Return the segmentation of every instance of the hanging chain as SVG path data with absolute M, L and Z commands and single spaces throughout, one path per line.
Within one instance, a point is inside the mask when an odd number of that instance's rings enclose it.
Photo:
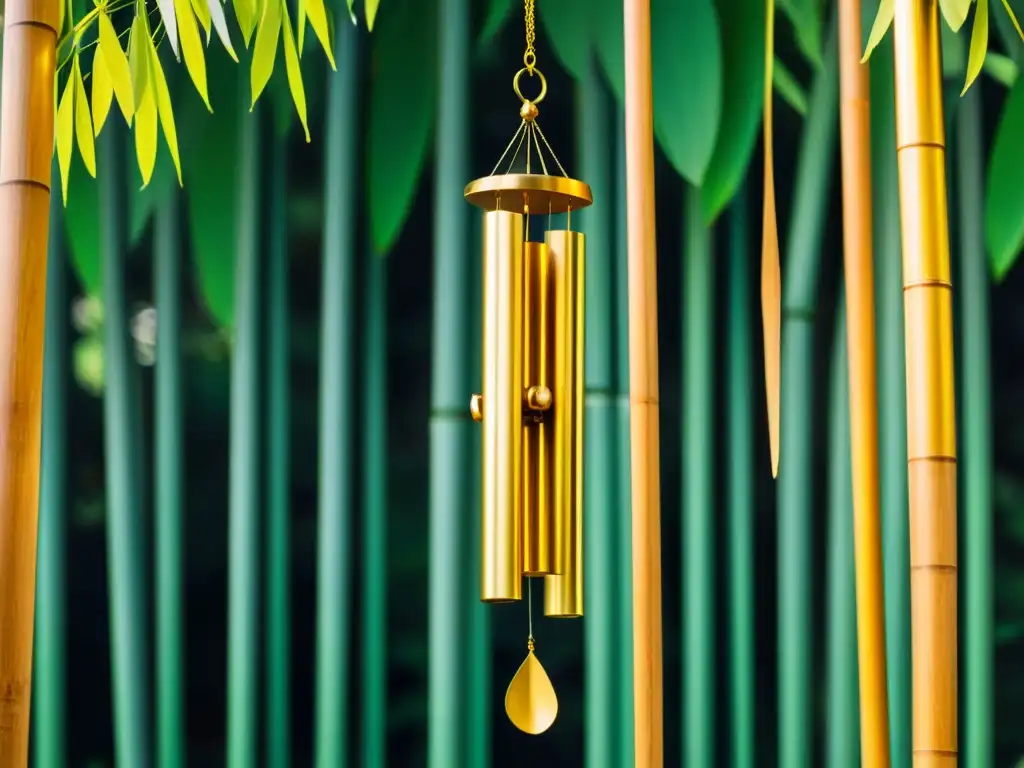
M 524 64 L 529 74 L 533 75 L 536 61 L 536 57 L 534 45 L 535 41 L 535 0 L 525 0 L 525 19 L 526 47 L 523 59 Z

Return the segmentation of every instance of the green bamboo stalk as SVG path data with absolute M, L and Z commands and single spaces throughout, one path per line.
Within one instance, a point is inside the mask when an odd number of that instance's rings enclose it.
M 155 374 L 155 529 L 157 545 L 155 549 L 156 594 L 157 760 L 160 768 L 181 768 L 186 763 L 183 691 L 183 465 L 183 441 L 184 431 L 181 348 L 181 256 L 179 200 L 177 189 L 171 191 L 165 203 L 155 212 L 154 229 L 155 288 L 157 319 L 157 360 Z
M 67 462 L 66 422 L 67 418 L 68 336 L 68 306 L 63 211 L 60 195 L 51 195 L 46 297 L 41 474 L 39 505 L 34 664 L 34 765 L 38 768 L 61 768 L 66 762 L 65 674 L 66 666 L 66 577 L 64 565 L 66 556 Z M 54 179 L 58 178 L 55 165 Z
M 729 606 L 729 667 L 730 715 L 728 731 L 732 745 L 729 764 L 737 768 L 753 768 L 756 733 L 754 715 L 755 680 L 754 631 L 754 490 L 755 484 L 753 436 L 754 409 L 751 394 L 752 370 L 751 311 L 754 301 L 750 288 L 749 218 L 747 192 L 742 186 L 734 199 L 730 213 L 728 341 L 727 382 L 728 402 L 727 419 L 728 451 L 726 492 L 729 530 L 728 547 L 730 597 Z
M 258 741 L 259 652 L 260 532 L 261 496 L 259 407 L 260 397 L 260 333 L 262 309 L 260 302 L 261 267 L 259 191 L 260 187 L 261 115 L 259 111 L 244 114 L 240 122 L 238 170 L 235 271 L 235 320 L 231 383 L 228 633 L 227 763 L 230 768 L 250 768 L 256 764 Z M 248 86 L 239 89 L 244 104 L 248 101 Z
M 271 155 L 269 182 L 269 248 L 267 268 L 267 299 L 268 331 L 266 370 L 267 394 L 267 520 L 266 553 L 267 602 L 265 620 L 266 654 L 266 743 L 267 763 L 270 768 L 286 768 L 290 765 L 291 743 L 290 713 L 291 709 L 291 628 L 291 530 L 290 525 L 291 455 L 290 364 L 291 360 L 288 237 L 288 136 L 275 140 Z
M 966 657 L 963 676 L 965 691 L 965 764 L 975 768 L 987 768 L 993 764 L 994 647 L 993 630 L 993 550 L 991 382 L 988 280 L 984 233 L 984 155 L 981 94 L 976 87 L 965 95 L 958 108 L 957 137 L 960 255 L 960 317 L 962 338 L 961 391 L 971 393 L 961 401 L 964 501 L 964 573 L 966 590 L 965 631 Z
M 148 646 L 144 586 L 141 492 L 138 467 L 140 450 L 136 384 L 137 374 L 128 333 L 129 323 L 124 272 L 127 234 L 124 218 L 124 159 L 126 131 L 117 123 L 108 126 L 101 143 L 99 185 L 101 213 L 100 230 L 103 272 L 105 377 L 104 428 L 106 463 L 108 575 L 110 608 L 115 744 L 115 762 L 119 765 L 143 766 L 151 763 L 149 701 L 146 650 Z
M 799 155 L 783 285 L 781 455 L 785 457 L 778 481 L 778 550 L 779 764 L 788 768 L 803 768 L 812 764 L 812 678 L 812 582 L 811 542 L 813 494 L 813 408 L 815 388 L 813 370 L 818 284 L 823 251 L 822 244 L 833 176 L 838 105 L 837 47 L 833 21 L 824 61 L 814 82 Z
M 619 748 L 617 765 L 627 768 L 634 765 L 633 658 L 631 473 L 629 385 L 628 288 L 627 249 L 626 155 L 624 114 L 620 109 L 616 123 L 616 220 L 614 269 L 616 290 L 614 300 L 615 325 L 617 332 L 615 340 L 616 362 L 615 400 L 618 414 L 616 437 L 616 490 L 618 534 L 617 570 L 620 593 L 618 597 L 619 613 L 618 620 L 619 634 L 618 665 L 620 670 L 619 693 Z
M 860 765 L 858 672 L 853 531 L 853 518 L 850 408 L 845 309 L 841 300 L 838 305 L 831 369 L 831 388 L 829 414 L 828 531 L 826 671 L 827 713 L 825 753 L 828 768 L 856 768 Z
M 467 239 L 470 210 L 461 193 L 470 175 L 468 146 L 469 4 L 467 0 L 443 0 L 439 3 L 440 99 L 435 153 L 434 302 L 430 431 L 430 527 L 428 765 L 432 768 L 458 768 L 466 763 L 462 730 L 481 727 L 482 713 L 468 711 L 466 691 L 472 688 L 464 628 L 468 627 L 470 614 L 461 586 L 463 579 L 472 579 L 470 547 L 479 547 L 479 540 L 467 541 L 465 520 L 480 510 L 470 508 L 471 496 L 464 469 L 478 465 L 468 453 L 471 443 L 467 404 L 471 386 L 468 326 L 473 320 L 466 311 L 471 259 Z
M 315 742 L 316 768 L 336 768 L 347 764 L 349 753 L 348 701 L 350 676 L 349 651 L 351 644 L 351 535 L 353 406 L 353 309 L 357 245 L 355 240 L 358 172 L 358 122 L 351 119 L 358 111 L 359 89 L 359 56 L 357 31 L 350 23 L 337 26 L 338 71 L 328 75 L 326 126 L 325 213 L 323 248 L 320 395 L 320 424 L 330 426 L 320 430 L 318 536 L 318 575 L 316 661 Z
M 683 719 L 684 765 L 710 768 L 715 764 L 715 614 L 714 455 L 715 451 L 714 426 L 714 267 L 712 233 L 704 222 L 699 190 L 687 185 L 684 194 L 683 310 L 682 475 L 683 520 L 681 549 L 684 566 L 683 581 Z
M 364 336 L 363 392 L 365 397 L 362 434 L 364 566 L 363 587 L 363 628 L 362 689 L 363 755 L 361 765 L 367 768 L 384 768 L 387 763 L 387 580 L 388 480 L 387 437 L 388 421 L 387 398 L 388 331 L 387 326 L 387 259 L 370 252 L 365 268 L 365 286 L 362 299 L 365 311 L 362 329 Z
M 584 521 L 585 615 L 585 765 L 605 767 L 618 750 L 619 684 L 617 649 L 618 621 L 616 605 L 622 590 L 617 578 L 617 510 L 615 466 L 616 406 L 612 396 L 614 386 L 612 292 L 613 218 L 610 214 L 616 201 L 610 198 L 612 165 L 608 154 L 610 102 L 597 59 L 593 56 L 577 91 L 577 145 L 581 151 L 580 174 L 592 187 L 595 205 L 580 216 L 587 239 L 586 308 L 584 495 L 586 506 Z
M 883 526 L 883 551 L 888 688 L 892 768 L 909 768 L 911 759 L 911 719 L 910 690 L 911 680 L 909 562 L 909 522 L 908 511 L 904 333 L 901 234 L 895 135 L 893 53 L 891 41 L 876 48 L 871 59 L 872 180 L 875 205 L 874 221 L 879 398 L 880 501 Z

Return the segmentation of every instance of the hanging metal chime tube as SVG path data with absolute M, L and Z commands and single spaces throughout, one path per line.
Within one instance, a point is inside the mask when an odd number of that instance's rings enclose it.
M 945 141 L 941 89 L 940 31 L 937 0 L 896 0 L 894 24 L 897 142 L 902 230 L 906 365 L 908 460 L 909 464 L 913 723 L 912 740 L 915 766 L 955 766 L 957 762 L 957 563 L 956 458 L 951 285 L 945 168 Z

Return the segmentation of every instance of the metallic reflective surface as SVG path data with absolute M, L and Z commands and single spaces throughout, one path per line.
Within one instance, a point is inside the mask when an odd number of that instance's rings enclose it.
M 537 215 L 579 210 L 592 204 L 591 188 L 584 182 L 566 177 L 536 173 L 518 174 L 508 173 L 488 176 L 470 182 L 465 188 L 464 195 L 471 204 L 490 211 L 499 209 L 523 214 L 525 208 Z

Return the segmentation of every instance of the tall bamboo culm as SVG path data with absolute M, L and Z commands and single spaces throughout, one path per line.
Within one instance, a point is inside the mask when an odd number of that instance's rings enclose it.
M 636 0 L 624 4 L 627 205 L 629 318 L 631 469 L 632 511 L 634 723 L 635 765 L 639 768 L 659 768 L 663 763 L 663 705 L 660 478 L 657 295 L 650 0 Z
M 908 472 L 910 497 L 910 533 L 913 723 L 912 746 L 915 766 L 954 766 L 957 762 L 957 565 L 956 463 L 952 306 L 945 167 L 945 135 L 942 104 L 938 0 L 896 0 L 894 27 L 897 149 L 902 223 L 904 303 L 906 342 Z
M 867 765 L 882 768 L 889 766 L 889 748 L 882 548 L 879 503 L 878 420 L 874 299 L 869 68 L 861 62 L 861 0 L 839 0 L 839 48 L 840 76 L 843 221 L 849 387 L 849 402 L 856 584 L 858 667 L 859 671 L 861 754 Z
M 0 122 L 0 362 L 0 537 L 0 627 L 0 677 L 6 698 L 0 706 L 0 768 L 22 768 L 28 759 L 40 453 L 47 242 L 50 199 L 51 159 L 53 150 L 55 49 L 60 6 L 58 0 L 8 0 L 5 8 L 2 86 L 3 100 Z

